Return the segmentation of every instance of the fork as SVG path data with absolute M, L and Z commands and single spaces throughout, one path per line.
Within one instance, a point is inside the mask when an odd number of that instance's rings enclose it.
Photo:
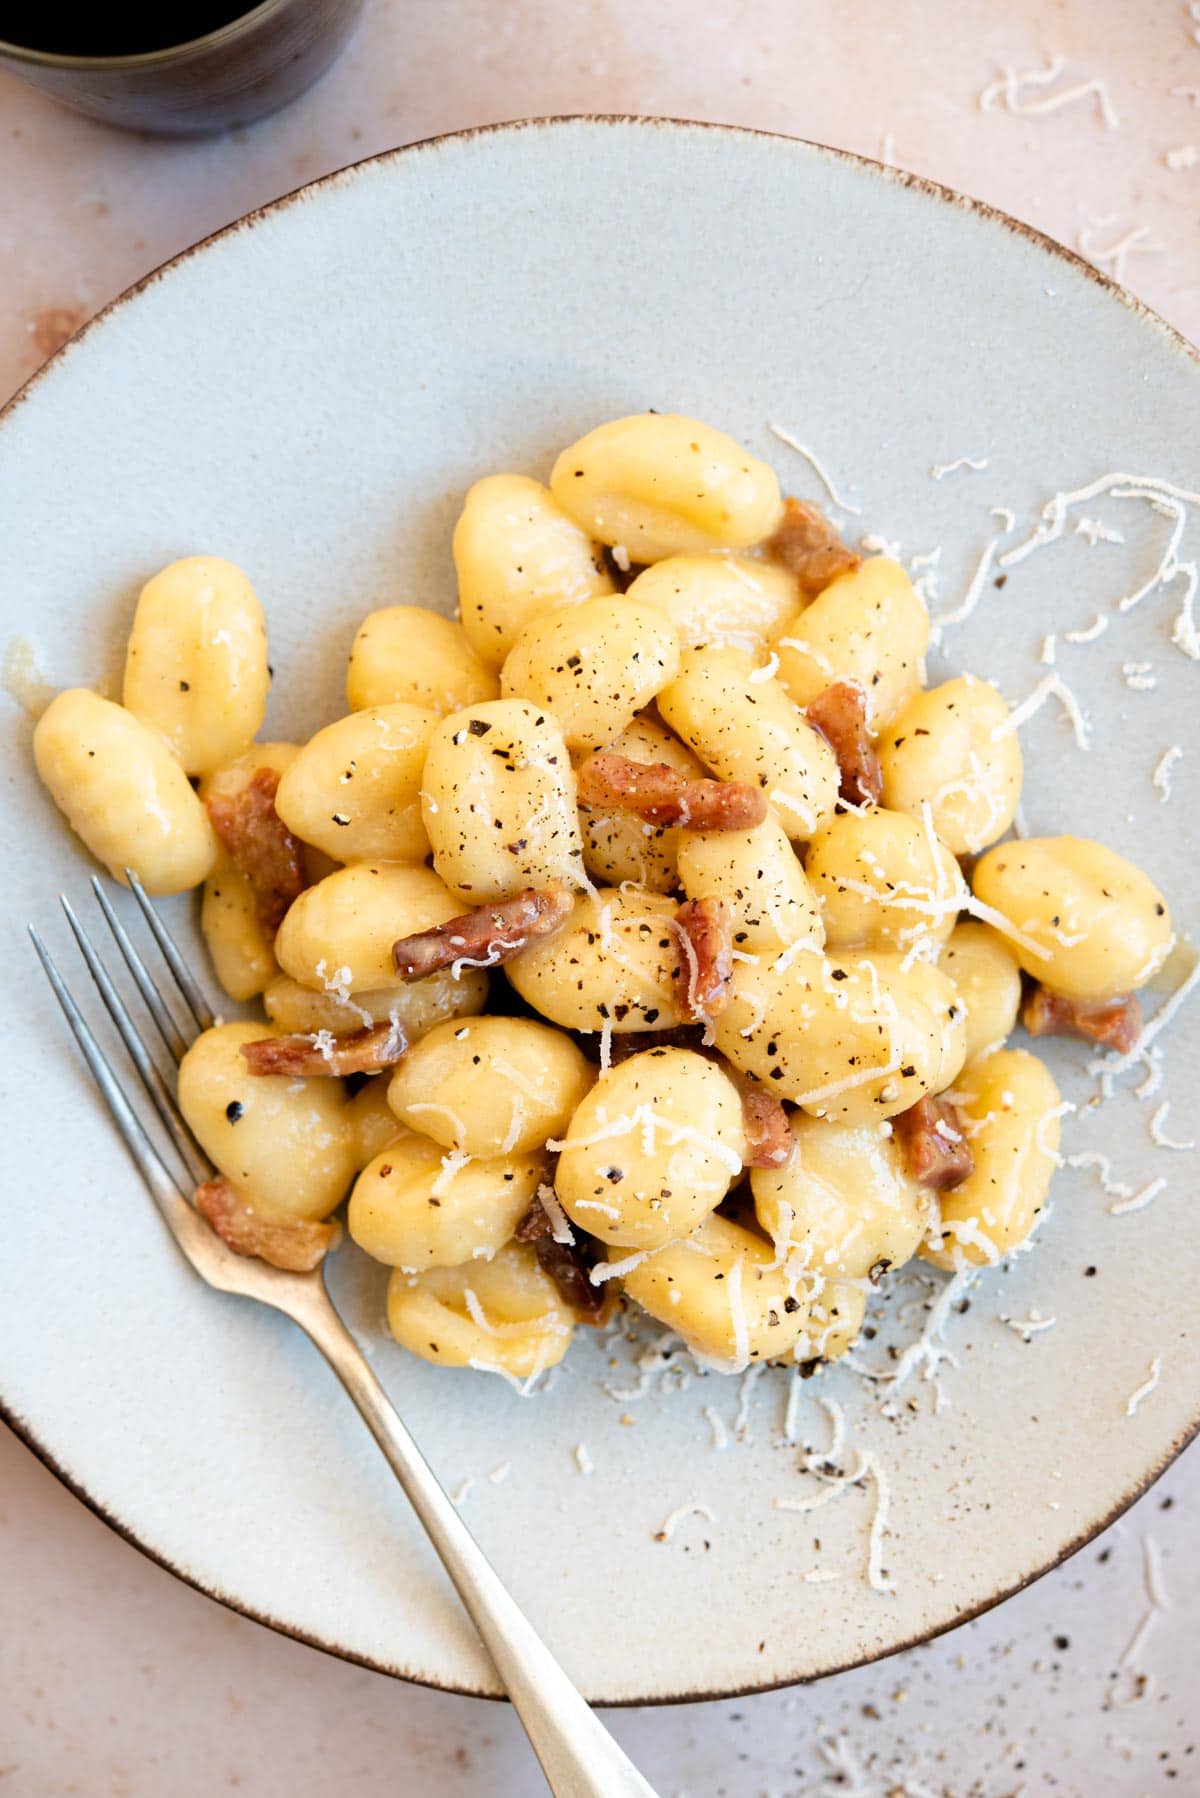
M 102 1095 L 166 1225 L 195 1272 L 215 1289 L 257 1300 L 293 1319 L 326 1358 L 388 1461 L 466 1608 L 523 1725 L 551 1790 L 560 1798 L 656 1798 L 652 1789 L 622 1751 L 545 1646 L 495 1572 L 435 1476 L 333 1305 L 321 1270 L 295 1274 L 234 1254 L 196 1211 L 149 1136 L 130 1095 L 89 1027 L 37 930 L 29 926 L 35 951 Z M 183 1119 L 171 1087 L 69 900 L 60 900 L 84 961 L 174 1152 L 193 1186 L 213 1176 L 213 1169 Z M 97 877 L 91 888 L 157 1032 L 173 1061 L 179 1063 L 189 1043 Z M 197 980 L 132 870 L 124 870 L 130 889 L 195 1027 L 192 1036 L 212 1026 L 215 1019 Z

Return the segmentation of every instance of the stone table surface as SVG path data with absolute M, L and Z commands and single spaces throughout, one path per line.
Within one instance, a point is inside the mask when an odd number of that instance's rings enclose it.
M 578 0 L 558 8 L 523 0 L 369 0 L 365 20 L 338 66 L 290 111 L 221 139 L 186 143 L 117 134 L 77 118 L 0 75 L 0 396 L 16 388 L 75 326 L 157 263 L 245 211 L 345 163 L 414 139 L 481 122 L 567 112 L 634 112 L 720 120 L 796 134 L 882 158 L 995 203 L 1092 257 L 1194 340 L 1200 337 L 1200 4 L 1114 0 L 757 0 Z M 184 1587 L 107 1530 L 8 1433 L 0 1431 L 0 1787 L 2 1797 L 190 1798 L 238 1789 L 267 1798 L 408 1793 L 414 1798 L 513 1798 L 542 1789 L 518 1728 L 505 1708 L 400 1685 L 276 1636 Z M 925 1648 L 809 1688 L 720 1703 L 612 1714 L 609 1722 L 664 1797 L 1017 1798 L 1017 1794 L 1200 1794 L 1200 1535 L 1200 1455 L 1193 1449 L 1101 1540 L 1002 1608 Z M 1159 1546 L 1169 1599 L 1141 1659 L 1150 1677 L 1138 1698 L 1119 1660 L 1144 1611 L 1145 1539 Z M 1055 80 L 1011 80 L 985 110 L 980 98 L 1008 67 L 1017 77 L 1047 74 L 1063 58 Z M 1083 87 L 1060 106 L 1023 111 Z

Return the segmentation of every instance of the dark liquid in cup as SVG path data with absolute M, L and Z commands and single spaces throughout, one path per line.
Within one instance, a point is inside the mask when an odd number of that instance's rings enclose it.
M 112 4 L 73 13 L 72 9 L 57 10 L 35 0 L 15 4 L 0 0 L 0 39 L 22 47 L 58 55 L 89 57 L 125 56 L 165 49 L 205 36 L 254 10 L 258 2 L 237 4 L 213 0 L 157 6 Z

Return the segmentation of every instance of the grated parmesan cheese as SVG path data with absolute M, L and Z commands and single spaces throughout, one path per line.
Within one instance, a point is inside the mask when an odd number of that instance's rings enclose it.
M 1125 1416 L 1130 1417 L 1135 1415 L 1140 1405 L 1156 1388 L 1160 1378 L 1162 1365 L 1161 1356 L 1155 1356 L 1151 1361 L 1147 1379 L 1130 1396 L 1126 1405 Z
M 977 458 L 963 456 L 945 464 L 931 466 L 929 472 L 931 478 L 935 481 L 940 481 L 948 475 L 963 469 L 974 471 L 981 471 L 987 469 L 989 465 L 987 458 Z
M 842 498 L 835 487 L 829 474 L 812 450 L 797 440 L 795 436 L 779 425 L 772 423 L 767 426 L 774 436 L 805 459 L 821 481 L 832 503 L 842 511 L 857 516 L 861 515 L 862 508 Z
M 654 1532 L 654 1541 L 669 1542 L 679 1524 L 689 1516 L 698 1516 L 712 1523 L 717 1521 L 716 1513 L 707 1505 L 699 1502 L 688 1502 L 677 1507 L 667 1515 L 658 1531 Z
M 1028 696 L 1012 710 L 1008 718 L 993 727 L 991 734 L 993 742 L 1016 731 L 1052 697 L 1058 699 L 1072 728 L 1078 748 L 1089 750 L 1089 727 L 1077 700 L 1071 690 L 1057 673 L 1051 673 L 1040 680 Z
M 1170 1102 L 1163 1102 L 1154 1113 L 1149 1122 L 1150 1137 L 1156 1146 L 1168 1150 L 1187 1152 L 1196 1149 L 1195 1140 L 1178 1140 L 1170 1138 L 1166 1133 L 1166 1121 L 1171 1108 Z
M 1160 803 L 1167 803 L 1171 795 L 1174 766 L 1182 759 L 1183 751 L 1181 745 L 1175 744 L 1165 750 L 1155 767 L 1152 776 L 1152 784 L 1160 792 Z
M 591 1475 L 594 1471 L 594 1465 L 586 1444 L 580 1442 L 573 1448 L 573 1455 L 578 1471 L 583 1475 Z
M 1098 115 L 1107 129 L 1117 129 L 1119 120 L 1111 102 L 1105 82 L 1099 78 L 1092 78 L 1037 100 L 1021 93 L 1022 88 L 1047 88 L 1058 80 L 1065 67 L 1065 58 L 1057 54 L 1049 59 L 1045 68 L 1019 71 L 1010 65 L 1003 65 L 999 78 L 983 89 L 977 98 L 980 112 L 989 112 L 999 103 L 1012 114 L 1029 117 L 1045 115 L 1091 96 L 1095 97 Z

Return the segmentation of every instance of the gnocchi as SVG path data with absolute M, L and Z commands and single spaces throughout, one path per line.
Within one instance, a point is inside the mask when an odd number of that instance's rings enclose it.
M 1026 1247 L 1045 1212 L 1065 1107 L 1044 1061 L 1009 1044 L 1020 1014 L 1028 1035 L 1073 1034 L 1133 1060 L 1142 1040 L 1137 991 L 1161 970 L 1176 940 L 1165 898 L 1114 848 L 1072 836 L 1009 839 L 1025 778 L 1017 722 L 995 686 L 966 672 L 926 687 L 929 616 L 906 570 L 890 556 L 861 557 L 811 502 L 782 497 L 774 470 L 727 435 L 679 414 L 644 413 L 598 426 L 558 455 L 548 485 L 519 473 L 489 474 L 467 491 L 452 542 L 461 613 L 386 605 L 361 621 L 346 669 L 348 711 L 302 743 L 258 742 L 270 676 L 263 611 L 246 575 L 215 556 L 174 561 L 142 589 L 127 650 L 122 706 L 77 687 L 55 697 L 33 731 L 38 775 L 87 848 L 120 879 L 129 867 L 154 894 L 202 887 L 200 923 L 220 986 L 238 1002 L 260 997 L 268 1023 L 221 1023 L 197 1036 L 178 1069 L 180 1110 L 218 1174 L 196 1190 L 197 1210 L 235 1251 L 311 1269 L 341 1236 L 330 1216 L 345 1199 L 351 1243 L 388 1269 L 387 1323 L 398 1344 L 432 1363 L 498 1373 L 522 1386 L 562 1359 L 578 1322 L 601 1323 L 623 1297 L 721 1372 L 781 1361 L 807 1372 L 846 1353 L 863 1330 L 868 1294 L 916 1256 L 946 1271 L 984 1268 Z
M 554 714 L 571 751 L 600 748 L 624 730 L 678 672 L 679 648 L 675 628 L 654 608 L 619 597 L 594 599 L 539 615 L 522 631 L 505 662 L 500 679 L 504 697 L 523 699 Z
M 351 1238 L 376 1260 L 411 1273 L 490 1260 L 510 1241 L 546 1173 L 544 1161 L 535 1155 L 506 1155 L 490 1159 L 449 1156 L 430 1138 L 395 1126 L 395 1133 L 357 1177 L 349 1202 L 347 1222 Z
M 422 813 L 437 873 L 458 896 L 475 905 L 515 895 L 520 889 L 556 881 L 582 885 L 582 842 L 568 750 L 559 724 L 545 711 L 520 700 L 507 699 L 468 708 L 443 720 L 430 737 L 421 790 Z
M 555 1183 L 563 1208 L 574 1223 L 605 1243 L 639 1248 L 656 1247 L 689 1234 L 718 1205 L 743 1167 L 745 1134 L 740 1097 L 730 1078 L 705 1058 L 686 1048 L 655 1048 L 635 1055 L 604 1073 L 576 1109 L 562 1141 Z
M 548 489 L 524 475 L 488 475 L 469 490 L 452 539 L 464 633 L 478 658 L 498 671 L 524 627 L 543 612 L 610 594 L 614 589 L 599 546 L 561 509 Z
M 776 641 L 780 681 L 798 706 L 807 706 L 832 682 L 845 679 L 858 685 L 865 695 L 868 725 L 877 734 L 923 684 L 923 660 L 929 641 L 929 617 L 905 570 L 891 558 L 876 555 L 832 582 L 810 605 L 791 620 Z
M 1023 775 L 1022 753 L 1006 702 L 993 685 L 967 675 L 913 695 L 890 720 L 878 746 L 885 805 L 919 819 L 927 807 L 932 829 L 954 855 L 979 853 L 1010 830 L 1019 800 Z
M 745 652 L 730 647 L 687 651 L 681 658 L 679 677 L 658 694 L 658 708 L 664 720 L 711 770 L 723 779 L 749 782 L 764 790 L 790 838 L 806 839 L 835 811 L 840 781 L 835 756 L 827 740 L 807 722 L 776 679 L 756 679 L 755 659 Z
M 364 708 L 318 732 L 284 770 L 275 799 L 276 810 L 290 831 L 339 862 L 383 860 L 421 863 L 430 851 L 421 813 L 420 786 L 430 737 L 438 721 L 437 712 L 403 703 Z
M 806 866 L 808 879 L 820 907 L 827 943 L 834 949 L 864 946 L 904 952 L 924 943 L 937 948 L 947 940 L 968 894 L 956 859 L 933 831 L 903 814 L 877 806 L 861 814 L 847 812 L 827 823 L 811 839 Z
M 159 896 L 183 891 L 205 880 L 217 862 L 218 844 L 202 805 L 162 737 L 126 709 L 83 688 L 57 694 L 37 722 L 32 740 L 38 774 L 70 825 L 96 859 L 124 885 L 126 868 L 132 868 L 148 892 Z
M 125 661 L 123 701 L 126 708 L 163 738 L 188 775 L 201 775 L 241 754 L 254 738 L 264 718 L 269 680 L 266 627 L 261 605 L 245 573 L 218 557 L 196 556 L 173 562 L 145 585 L 139 598 Z
M 646 563 L 717 548 L 745 548 L 770 536 L 782 517 L 782 500 L 774 471 L 720 431 L 680 415 L 644 413 L 603 424 L 559 454 L 549 482 L 555 499 L 580 527 L 604 544 L 621 547 L 634 562 Z
M 562 1032 L 525 1018 L 484 1017 L 473 1020 L 455 1019 L 435 1026 L 406 1056 L 391 1081 L 388 1100 L 398 1119 L 442 1146 L 476 1157 L 527 1154 L 564 1130 L 592 1083 L 592 1070 L 579 1049 Z
M 1058 1157 L 1060 1100 L 1056 1084 L 1042 1060 L 1023 1050 L 997 1049 L 983 1060 L 969 1064 L 962 1073 L 956 1099 L 974 1161 L 974 1171 L 955 1190 L 941 1196 L 938 1217 L 921 1252 L 925 1258 L 942 1267 L 995 1264 L 1025 1244 L 1040 1218 Z
M 681 649 L 730 646 L 752 652 L 760 649 L 777 636 L 801 603 L 796 576 L 776 564 L 743 556 L 711 555 L 672 556 L 642 570 L 627 590 L 628 601 L 658 609 L 675 629 Z
M 388 1325 L 395 1340 L 415 1355 L 442 1366 L 467 1367 L 498 1373 L 519 1381 L 529 1380 L 562 1360 L 570 1344 L 575 1320 L 551 1278 L 540 1267 L 534 1250 L 526 1245 L 509 1242 L 492 1259 L 408 1275 L 396 1268 L 389 1279 L 387 1299 Z
M 273 1217 L 315 1220 L 326 1217 L 343 1199 L 355 1171 L 355 1146 L 340 1082 L 296 1080 L 280 1075 L 252 1076 L 241 1047 L 270 1033 L 260 1023 L 240 1022 L 217 1026 L 202 1033 L 188 1049 L 178 1071 L 179 1108 L 210 1160 L 255 1209 Z
M 276 937 L 275 950 L 280 969 L 303 985 L 345 999 L 358 992 L 384 988 L 395 983 L 392 946 L 400 937 L 444 922 L 458 913 L 458 902 L 434 872 L 424 867 L 388 862 L 365 862 L 338 870 L 304 891 L 290 908 Z
M 347 701 L 352 711 L 402 703 L 443 715 L 498 697 L 499 688 L 495 672 L 475 653 L 462 624 L 422 607 L 399 605 L 374 611 L 363 621 L 353 642 L 347 670 Z
M 1100 1001 L 1141 988 L 1163 965 L 1175 940 L 1165 900 L 1145 874 L 1103 843 L 1068 836 L 1053 838 L 1031 838 L 996 846 L 981 859 L 974 874 L 975 893 L 1012 925 L 1014 951 L 1024 970 L 1055 992 L 1083 1001 Z

